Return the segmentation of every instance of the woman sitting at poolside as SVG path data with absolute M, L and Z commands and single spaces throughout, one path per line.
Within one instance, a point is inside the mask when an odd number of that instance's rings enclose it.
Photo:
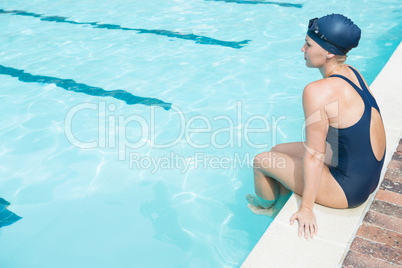
M 303 90 L 303 104 L 306 128 L 306 142 L 287 143 L 274 146 L 271 151 L 258 154 L 254 160 L 254 179 L 256 196 L 248 195 L 249 206 L 253 212 L 263 214 L 272 209 L 276 201 L 286 199 L 291 190 L 302 197 L 301 207 L 290 219 L 291 225 L 297 219 L 299 224 L 299 236 L 312 237 L 317 233 L 317 225 L 313 209 L 314 202 L 331 208 L 350 208 L 359 206 L 365 202 L 378 185 L 385 154 L 385 131 L 378 106 L 361 75 L 351 66 L 344 64 L 347 52 L 358 45 L 361 31 L 351 20 L 340 14 L 334 14 L 310 20 L 303 50 L 307 67 L 318 68 L 324 78 L 309 84 Z M 285 167 L 270 165 L 285 160 Z M 271 161 L 275 157 L 279 161 Z

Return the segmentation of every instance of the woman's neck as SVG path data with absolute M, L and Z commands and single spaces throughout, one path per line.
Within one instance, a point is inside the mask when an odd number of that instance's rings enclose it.
M 320 72 L 324 79 L 325 78 L 326 78 L 337 72 L 340 68 L 344 67 L 346 65 L 343 63 L 339 63 L 333 58 L 332 58 L 323 66 L 319 68 Z

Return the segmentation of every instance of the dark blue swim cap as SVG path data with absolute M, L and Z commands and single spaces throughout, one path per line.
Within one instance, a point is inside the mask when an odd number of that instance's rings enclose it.
M 340 14 L 332 14 L 316 19 L 310 20 L 309 28 L 307 32 L 308 36 L 316 42 L 323 48 L 329 52 L 336 55 L 344 55 L 353 48 L 357 46 L 359 42 L 361 34 L 361 29 L 348 18 Z

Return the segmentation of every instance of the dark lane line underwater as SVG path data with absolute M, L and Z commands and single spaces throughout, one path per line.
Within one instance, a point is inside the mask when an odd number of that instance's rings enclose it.
M 123 27 L 119 25 L 111 24 L 100 24 L 96 22 L 77 22 L 69 20 L 65 17 L 53 16 L 45 16 L 40 14 L 32 13 L 24 11 L 14 10 L 7 11 L 7 10 L 0 9 L 0 14 L 7 14 L 23 16 L 28 16 L 38 18 L 42 21 L 45 21 L 61 23 L 66 23 L 80 25 L 90 25 L 97 28 L 112 30 L 135 31 L 141 34 L 152 34 L 175 38 L 196 41 L 194 42 L 198 44 L 211 45 L 216 45 L 238 49 L 242 48 L 243 46 L 247 45 L 250 40 L 244 40 L 239 42 L 231 41 L 225 41 L 214 39 L 209 37 L 191 34 L 186 34 L 178 32 L 174 32 L 166 30 L 156 30 L 140 29 Z
M 10 204 L 10 203 L 2 198 L 0 198 L 0 228 L 6 226 L 10 225 L 17 221 L 21 219 L 22 217 L 19 216 L 8 210 L 7 208 Z
M 223 1 L 228 3 L 247 4 L 266 4 L 277 5 L 283 7 L 290 7 L 301 8 L 304 6 L 301 4 L 283 3 L 279 2 L 275 2 L 254 0 L 204 0 L 207 1 Z
M 140 104 L 148 106 L 158 106 L 163 107 L 165 110 L 169 110 L 171 107 L 171 103 L 167 103 L 155 98 L 148 98 L 135 96 L 128 92 L 123 90 L 116 90 L 108 91 L 98 87 L 89 86 L 85 84 L 78 83 L 71 79 L 64 79 L 46 76 L 34 75 L 27 73 L 22 70 L 6 67 L 0 64 L 0 75 L 7 75 L 18 78 L 20 81 L 29 83 L 32 82 L 50 84 L 54 84 L 58 87 L 62 88 L 66 90 L 75 92 L 82 93 L 93 96 L 108 97 L 112 97 L 123 101 L 130 105 L 136 104 Z

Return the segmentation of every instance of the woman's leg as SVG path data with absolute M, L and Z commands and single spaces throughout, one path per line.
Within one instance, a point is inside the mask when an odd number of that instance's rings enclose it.
M 274 179 L 268 176 L 265 176 L 262 171 L 254 167 L 254 179 L 255 191 L 256 195 L 246 195 L 246 199 L 248 200 L 250 209 L 253 213 L 261 215 L 265 215 L 273 217 L 277 214 L 286 202 L 290 196 L 291 191 L 289 190 L 280 183 Z
M 282 194 L 287 194 L 290 190 L 302 196 L 304 182 L 303 179 L 303 162 L 304 148 L 303 143 L 299 143 L 281 144 L 275 147 L 269 152 L 262 153 L 256 156 L 254 160 L 254 177 L 255 189 L 257 196 L 255 197 L 248 195 L 247 198 L 252 206 L 263 208 L 268 208 L 274 204 L 276 199 Z M 347 201 L 342 189 L 329 172 L 328 166 L 324 165 L 318 193 L 317 192 L 316 202 L 326 206 L 342 208 L 347 207 Z M 330 155 L 326 157 L 326 162 L 330 160 Z M 327 150 L 327 155 L 333 153 L 329 150 Z
M 286 168 L 286 160 L 284 157 L 280 157 L 278 152 L 273 151 L 262 153 L 254 157 L 254 184 L 256 196 L 248 195 L 247 198 L 250 204 L 256 207 L 266 209 L 272 207 L 280 197 L 282 200 L 285 196 L 287 197 L 291 190 L 285 187 L 282 183 L 275 179 L 270 174 L 266 172 L 267 170 L 282 169 Z M 303 159 L 295 156 L 288 156 L 294 158 L 300 161 Z
M 259 202 L 261 203 L 270 204 L 272 205 L 277 198 L 278 198 L 280 194 L 285 195 L 291 191 L 276 180 L 264 175 L 261 169 L 254 167 L 254 178 L 255 192 L 257 195 L 258 200 L 262 201 L 265 200 L 269 200 L 272 202 Z M 292 143 L 286 143 L 277 145 L 271 148 L 270 154 L 265 155 L 265 162 L 263 154 L 256 157 L 254 164 L 258 166 L 265 163 L 267 164 L 267 168 L 271 168 L 273 165 L 278 167 L 281 165 L 285 167 L 285 158 L 277 158 L 277 153 L 281 153 L 298 158 L 302 159 L 304 155 L 305 148 L 304 147 L 303 142 L 294 142 Z M 266 208 L 266 205 L 262 204 L 258 204 L 262 207 Z M 260 162 L 264 161 L 263 163 Z

